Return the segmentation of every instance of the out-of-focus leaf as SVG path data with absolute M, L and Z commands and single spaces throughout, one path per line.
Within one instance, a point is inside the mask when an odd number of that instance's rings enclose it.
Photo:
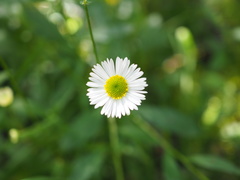
M 126 175 L 127 173 L 129 177 L 133 177 L 129 179 L 139 180 L 152 179 L 150 180 L 155 179 L 155 171 L 154 167 L 155 163 L 154 159 L 147 153 L 149 151 L 147 151 L 139 145 L 135 145 L 132 144 L 128 145 L 124 145 L 123 144 L 122 149 L 124 149 L 124 156 L 126 157 L 124 160 L 124 167 L 126 170 Z
M 125 122 L 121 124 L 119 128 L 119 131 L 121 136 L 123 140 L 124 141 L 128 142 L 132 142 L 134 144 L 138 144 L 145 147 L 150 147 L 154 144 L 157 144 L 153 142 L 156 141 L 148 136 L 150 135 L 148 135 L 144 132 L 138 127 L 134 124 L 129 119 L 125 119 L 127 120 L 122 122 Z
M 66 134 L 63 138 L 61 144 L 63 149 L 70 149 L 82 146 L 83 145 L 91 139 L 95 137 L 96 138 L 102 127 L 104 120 L 103 122 L 102 117 L 97 110 L 93 112 L 86 112 L 76 117 L 74 122 L 68 127 L 68 130 Z
M 8 73 L 5 71 L 1 72 L 0 73 L 0 84 L 1 84 L 6 80 L 8 79 Z
M 67 103 L 73 96 L 74 89 L 75 87 L 73 83 L 69 78 L 64 78 L 66 79 L 62 80 L 61 84 L 57 87 L 58 91 L 57 91 L 51 96 L 49 102 L 51 108 L 52 106 L 52 110 L 57 111 L 62 111 L 64 107 L 65 107 Z
M 163 157 L 162 163 L 163 165 L 163 173 L 165 178 L 163 179 L 168 180 L 181 180 L 182 178 L 181 173 L 178 166 L 176 162 L 173 158 L 174 157 L 172 157 L 166 153 L 165 153 Z
M 29 156 L 32 152 L 32 148 L 31 150 L 30 146 L 20 147 L 16 145 L 15 146 L 11 146 L 12 148 L 17 147 L 18 147 L 18 151 L 17 151 L 12 155 L 11 159 L 9 159 L 7 164 L 6 164 L 4 168 L 5 170 L 5 171 L 14 167 L 19 167 L 19 163 L 20 164 L 28 159 Z M 11 151 L 10 149 L 9 151 Z
M 150 156 L 145 152 L 143 148 L 138 145 L 124 145 L 123 143 L 122 147 L 123 151 L 122 149 L 124 155 L 130 156 L 137 159 L 138 161 L 143 163 L 149 166 L 153 167 L 153 161 Z
M 206 88 L 214 90 L 214 89 L 218 89 L 224 86 L 225 83 L 224 78 L 221 74 L 214 72 L 216 71 L 212 71 L 210 72 L 206 72 L 206 73 L 202 75 L 202 86 Z
M 65 180 L 62 178 L 57 178 L 43 177 L 33 177 L 29 178 L 25 178 L 20 180 Z
M 41 122 L 23 130 L 20 134 L 20 139 L 22 140 L 35 138 L 41 141 L 47 142 L 47 141 L 52 139 L 53 137 L 54 139 L 54 135 L 52 135 L 53 131 L 52 133 L 53 127 L 55 130 L 58 126 L 59 128 L 60 117 L 58 117 L 58 115 L 53 114 L 51 115 L 50 115 L 45 119 Z M 43 138 L 39 138 L 39 135 L 42 135 L 42 137 L 48 137 L 47 139 Z
M 47 18 L 42 14 L 33 6 L 30 4 L 23 3 L 24 12 L 26 17 L 36 34 L 45 38 L 49 40 L 58 41 L 59 43 L 59 41 L 63 42 L 64 40 L 60 34 L 55 26 L 47 20 Z
M 152 124 L 161 129 L 164 130 L 175 133 L 182 136 L 189 137 L 195 136 L 199 134 L 199 129 L 195 121 L 187 116 L 173 109 L 153 106 L 143 106 L 142 108 L 141 106 L 141 111 L 139 111 L 145 119 L 151 122 Z
M 234 164 L 227 160 L 217 156 L 213 155 L 210 155 L 201 154 L 197 155 L 194 155 L 190 157 L 191 161 L 196 164 L 202 167 L 210 170 L 214 170 L 223 172 L 238 175 L 240 175 L 240 168 L 234 165 Z
M 100 172 L 102 164 L 104 160 L 105 155 L 105 151 L 99 151 L 99 148 L 98 151 L 92 152 L 90 152 L 84 156 L 82 156 L 77 159 L 76 160 L 73 165 L 73 170 L 71 175 L 70 176 L 70 180 L 87 180 L 93 177 L 94 177 Z

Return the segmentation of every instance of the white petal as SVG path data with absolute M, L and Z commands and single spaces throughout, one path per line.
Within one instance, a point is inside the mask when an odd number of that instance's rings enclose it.
M 127 80 L 129 84 L 138 84 L 143 82 L 146 83 L 146 78 L 137 78 L 139 79 L 129 80 L 130 79 Z
M 125 77 L 127 80 L 130 75 L 131 77 L 131 75 L 137 67 L 137 66 L 138 65 L 132 64 L 128 69 L 126 73 Z
M 116 74 L 121 75 L 121 70 L 123 69 L 121 69 L 123 62 L 121 58 L 117 57 L 116 60 L 116 65 L 115 66 L 116 70 Z
M 89 77 L 89 79 L 91 82 L 100 83 L 104 83 L 104 81 L 97 79 L 93 77 Z
M 87 82 L 87 84 L 86 85 L 90 87 L 103 87 L 101 86 L 103 85 L 92 82 Z
M 137 106 L 133 103 L 125 96 L 126 97 L 122 98 L 124 103 L 124 108 L 127 108 L 125 110 L 127 115 L 128 114 L 129 115 L 130 114 L 130 110 L 134 110 L 136 107 L 134 106 Z
M 126 113 L 123 105 L 122 99 L 119 100 L 119 105 L 120 117 L 119 117 L 120 119 L 122 114 L 124 117 Z
M 109 98 L 109 99 L 105 105 L 104 106 L 101 112 L 101 114 L 104 114 L 108 117 L 110 117 L 112 111 L 111 107 L 112 109 L 113 99 Z
M 93 92 L 94 93 L 87 93 L 87 94 L 91 100 L 95 98 L 102 97 L 102 96 L 106 96 L 106 93 L 104 92 L 97 93 Z
M 97 66 L 96 64 L 92 70 L 94 73 L 100 77 L 105 80 L 109 78 L 109 76 L 106 72 L 102 67 L 101 65 L 97 64 Z
M 134 91 L 134 92 L 143 94 L 147 94 L 149 92 L 145 91 Z
M 97 108 L 102 106 L 106 104 L 106 103 L 109 99 L 109 97 L 107 96 L 103 96 L 101 100 L 98 100 L 100 101 L 96 104 L 94 108 L 96 109 Z
M 115 72 L 114 63 L 112 59 L 109 60 L 108 58 L 107 61 L 103 61 L 101 64 L 103 68 L 108 75 L 110 77 L 116 74 Z
M 110 100 L 108 100 L 102 108 L 101 111 L 101 115 L 104 115 L 106 111 L 106 109 L 108 105 Z
M 93 105 L 98 103 L 103 100 L 104 96 L 97 96 L 99 97 L 91 98 L 91 103 L 89 104 Z
M 88 88 L 87 91 L 90 92 L 105 92 L 104 88 L 102 87 L 98 87 L 100 88 Z
M 146 88 L 143 86 L 139 86 L 133 87 L 129 86 L 129 90 L 142 90 Z
M 116 117 L 121 118 L 121 116 L 124 111 L 121 99 L 120 98 L 117 102 L 117 110 Z
M 135 104 L 128 100 L 127 103 L 129 107 L 130 110 L 138 110 L 138 108 Z
M 130 115 L 130 109 L 128 105 L 126 97 L 124 97 L 120 100 L 122 100 L 122 105 L 123 103 L 124 110 L 127 115 Z
M 149 86 L 145 83 L 147 82 L 140 82 L 138 83 L 128 83 L 128 87 L 146 87 Z M 103 84 L 103 86 L 104 86 L 104 85 Z
M 116 116 L 117 108 L 117 101 L 115 99 L 113 102 L 111 116 L 112 118 Z
M 127 81 L 132 81 L 137 79 L 143 75 L 143 72 L 139 70 L 141 69 L 140 68 L 136 69 L 131 75 L 130 73 L 128 77 L 125 77 L 129 80 Z
M 121 71 L 122 71 L 119 75 L 123 76 L 124 78 L 126 76 L 129 68 L 130 62 L 127 57 L 125 58 L 124 59 L 122 65 Z
M 141 103 L 141 102 L 140 98 L 137 97 L 129 93 L 127 95 L 127 99 L 136 105 L 140 105 Z
M 135 97 L 135 98 L 139 98 L 141 100 L 145 100 L 145 95 L 138 93 L 137 93 L 133 91 L 128 93 L 130 94 L 128 95 Z
M 112 61 L 114 60 L 110 59 L 109 63 L 110 71 L 111 69 L 111 73 L 112 77 L 114 75 L 116 75 L 114 62 Z
M 104 81 L 105 83 L 106 79 L 104 79 L 93 72 L 92 73 L 91 71 L 90 76 L 101 81 Z

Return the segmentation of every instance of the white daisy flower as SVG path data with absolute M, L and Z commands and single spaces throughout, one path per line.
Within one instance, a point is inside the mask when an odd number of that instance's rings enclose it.
M 145 95 L 146 91 L 143 91 L 146 86 L 148 86 L 146 82 L 146 78 L 142 77 L 143 73 L 135 64 L 130 65 L 130 61 L 127 57 L 123 59 L 117 57 L 115 64 L 112 59 L 101 62 L 101 64 L 94 65 L 90 74 L 89 81 L 86 85 L 89 87 L 87 95 L 89 97 L 91 105 L 95 105 L 94 108 L 102 107 L 101 114 L 110 117 L 116 117 L 121 118 L 121 116 L 129 115 L 131 110 L 138 110 L 138 106 L 141 104 L 142 100 L 145 100 Z

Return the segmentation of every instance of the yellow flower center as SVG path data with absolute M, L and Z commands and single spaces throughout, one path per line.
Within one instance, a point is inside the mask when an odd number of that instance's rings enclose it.
M 105 85 L 104 86 L 105 89 L 108 95 L 109 96 L 114 99 L 120 99 L 125 96 L 128 91 L 128 86 L 127 82 L 125 78 L 119 75 L 115 75 L 111 77 L 107 80 Z

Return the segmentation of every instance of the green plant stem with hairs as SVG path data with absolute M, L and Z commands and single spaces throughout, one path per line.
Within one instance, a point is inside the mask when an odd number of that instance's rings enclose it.
M 115 118 L 108 118 L 109 129 L 109 133 L 110 143 L 112 151 L 113 162 L 116 174 L 116 180 L 124 180 L 123 168 L 122 165 L 120 147 L 118 133 L 118 129 L 117 125 L 116 120 Z M 85 9 L 86 16 L 88 24 L 89 30 L 90 35 L 93 46 L 93 48 L 96 60 L 99 64 L 98 54 L 97 53 L 96 46 L 93 35 L 92 30 L 89 13 L 88 10 L 88 4 L 89 4 L 87 0 L 85 0 L 81 3 L 84 5 Z
M 158 142 L 161 147 L 167 152 L 182 163 L 188 170 L 200 180 L 209 180 L 208 177 L 207 177 L 192 164 L 188 158 L 178 151 L 173 147 L 171 145 L 167 140 L 163 137 L 148 123 L 138 116 L 139 117 L 136 117 L 132 118 L 133 122 L 143 131 Z

